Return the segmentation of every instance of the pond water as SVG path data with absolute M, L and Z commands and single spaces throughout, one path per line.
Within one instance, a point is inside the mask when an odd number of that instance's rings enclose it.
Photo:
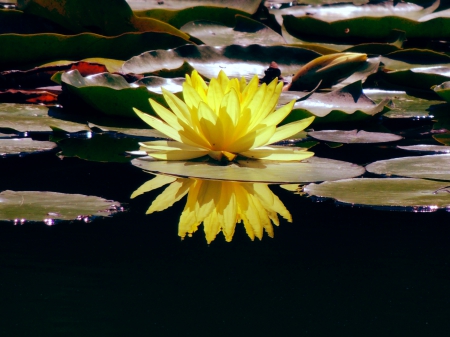
M 109 218 L 97 218 L 90 221 L 63 222 L 50 226 L 39 223 L 13 224 L 9 222 L 0 222 L 0 261 L 2 306 L 0 332 L 1 336 L 168 336 L 176 333 L 226 335 L 245 333 L 286 336 L 294 332 L 301 336 L 439 336 L 449 328 L 450 274 L 450 213 L 443 211 L 424 213 L 384 211 L 338 204 L 332 201 L 301 197 L 274 185 L 272 189 L 292 215 L 292 224 L 280 218 L 280 227 L 274 226 L 274 238 L 249 239 L 242 224 L 237 224 L 232 242 L 225 242 L 222 233 L 208 246 L 202 227 L 192 236 L 180 241 L 177 224 L 186 202 L 185 198 L 164 211 L 145 216 L 146 210 L 164 187 L 131 199 L 129 195 L 153 176 L 127 163 L 97 163 L 74 158 L 57 158 L 56 151 L 2 159 L 0 190 L 41 190 L 92 195 L 122 202 L 126 210 Z M 374 145 L 349 145 L 334 149 L 322 144 L 314 148 L 317 156 L 345 160 L 362 165 L 377 160 L 405 156 L 400 150 Z M 412 129 L 421 128 L 429 122 L 409 122 Z M 45 139 L 48 134 L 35 134 L 36 139 Z

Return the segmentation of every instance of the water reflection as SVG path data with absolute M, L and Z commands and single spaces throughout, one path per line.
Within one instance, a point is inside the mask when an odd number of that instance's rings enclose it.
M 255 237 L 261 239 L 265 230 L 270 237 L 274 237 L 273 224 L 279 225 L 278 213 L 288 221 L 292 222 L 291 214 L 280 200 L 265 183 L 258 183 L 206 180 L 190 178 L 180 178 L 162 175 L 156 175 L 156 177 L 148 181 L 141 186 L 132 194 L 131 198 L 156 189 L 168 184 L 164 191 L 153 201 L 146 213 L 149 214 L 167 209 L 187 194 L 187 200 L 179 221 L 178 233 L 180 237 L 190 236 L 197 231 L 199 226 L 203 223 L 206 239 L 208 243 L 212 242 L 221 231 L 226 241 L 231 242 L 237 223 L 243 223 L 247 234 L 253 241 Z

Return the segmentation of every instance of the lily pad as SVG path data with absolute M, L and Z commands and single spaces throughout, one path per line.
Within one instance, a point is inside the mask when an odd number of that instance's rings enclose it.
M 164 0 L 163 3 L 152 0 L 127 0 L 127 2 L 134 11 L 154 9 L 160 9 L 163 4 L 164 9 L 179 10 L 193 7 L 204 6 L 211 6 L 218 7 L 231 8 L 239 10 L 246 12 L 250 14 L 254 14 L 257 10 L 261 2 L 260 0 L 248 0 L 244 1 L 240 0 L 219 0 L 221 1 L 213 0 L 185 0 L 187 1 L 179 0 Z
M 5 103 L 0 103 L 0 128 L 6 128 L 16 130 L 20 132 L 38 131 L 52 131 L 52 127 L 55 127 L 66 130 L 70 132 L 89 131 L 89 129 L 85 121 L 81 119 L 77 121 L 72 115 L 63 113 L 60 109 L 50 108 L 40 105 Z
M 216 77 L 220 70 L 224 70 L 228 77 L 241 77 L 250 78 L 257 74 L 264 75 L 264 72 L 272 61 L 277 62 L 283 76 L 289 76 L 293 74 L 303 65 L 321 55 L 318 53 L 307 49 L 294 47 L 282 46 L 269 46 L 253 45 L 245 46 L 235 45 L 216 47 L 204 45 L 200 46 L 188 45 L 168 50 L 153 50 L 134 57 L 124 63 L 121 71 L 125 73 L 146 74 L 154 73 L 163 69 L 176 69 L 182 66 L 186 61 L 193 68 L 206 78 L 211 78 Z
M 296 103 L 293 109 L 282 123 L 287 123 L 313 116 L 316 116 L 313 124 L 321 123 L 359 121 L 370 118 L 385 111 L 389 99 L 383 99 L 377 104 L 364 94 L 362 90 L 361 82 L 360 81 L 347 85 L 347 86 L 329 93 L 313 93 L 310 98 Z
M 14 138 L 12 139 L 0 139 L 0 155 L 19 155 L 23 153 L 35 153 L 49 151 L 57 147 L 54 142 L 33 140 L 30 138 Z
M 0 35 L 0 44 L 9 48 L 4 48 L 0 54 L 0 69 L 28 69 L 46 63 L 61 60 L 72 60 L 76 61 L 92 57 L 125 60 L 142 52 L 159 48 L 164 49 L 168 49 L 191 43 L 187 40 L 167 33 L 153 32 L 146 32 L 142 33 L 128 33 L 113 37 L 107 37 L 89 33 L 84 33 L 70 36 L 55 34 L 35 34 L 31 35 L 5 34 Z
M 308 135 L 314 138 L 319 140 L 332 142 L 349 144 L 352 143 L 379 143 L 396 141 L 402 139 L 403 137 L 394 134 L 388 133 L 372 132 L 368 132 L 361 130 L 359 131 L 355 129 L 350 131 L 336 130 L 330 130 L 316 131 L 308 132 Z
M 450 81 L 446 81 L 446 82 L 439 84 L 441 85 L 436 85 L 433 89 L 441 98 L 448 102 L 450 102 Z
M 193 21 L 186 24 L 179 29 L 199 39 L 207 45 L 218 46 L 223 46 L 235 44 L 246 45 L 253 44 L 266 45 L 278 45 L 287 43 L 282 36 L 263 24 L 259 22 L 237 14 L 236 19 L 236 24 L 233 28 L 210 21 Z
M 0 193 L 0 220 L 5 221 L 14 221 L 21 224 L 27 221 L 37 221 L 52 225 L 55 220 L 83 220 L 87 219 L 91 216 L 99 216 L 106 217 L 111 215 L 121 209 L 120 203 L 94 196 L 90 196 L 78 194 L 67 194 L 52 192 L 30 191 L 12 191 L 8 190 Z
M 300 183 L 343 179 L 362 175 L 365 171 L 363 167 L 347 162 L 316 157 L 312 157 L 301 162 L 274 162 L 258 160 L 240 160 L 228 166 L 222 166 L 214 163 L 204 162 L 191 162 L 161 161 L 155 160 L 149 157 L 134 159 L 131 163 L 135 166 L 150 172 L 173 175 L 181 177 L 201 178 L 205 179 L 273 183 Z
M 409 151 L 427 152 L 444 153 L 450 153 L 450 146 L 435 145 L 421 144 L 416 144 L 418 145 L 402 146 L 397 146 L 397 148 Z
M 399 178 L 379 179 L 381 178 L 355 178 L 317 184 L 310 184 L 304 187 L 304 192 L 310 195 L 321 197 L 332 198 L 342 203 L 347 203 L 353 205 L 363 205 L 392 210 L 426 211 L 435 211 L 440 208 L 450 208 L 450 187 L 448 182 L 438 182 L 421 179 Z
M 377 161 L 366 166 L 367 171 L 375 174 L 391 176 L 393 175 L 398 176 L 416 178 L 432 179 L 439 180 L 450 181 L 450 155 L 446 154 L 442 154 L 438 155 L 416 156 Z
M 84 77 L 76 70 L 62 74 L 61 78 L 63 89 L 74 95 L 104 114 L 122 116 L 132 118 L 137 118 L 132 108 L 136 108 L 142 111 L 153 114 L 153 110 L 150 105 L 149 97 L 165 105 L 165 102 L 162 96 L 161 87 L 165 87 L 168 91 L 177 92 L 182 91 L 182 83 L 186 80 L 182 78 L 174 79 L 166 79 L 159 77 L 149 77 L 130 84 L 120 75 L 105 73 L 98 74 L 87 77 Z
M 437 141 L 445 145 L 449 145 L 450 147 L 450 133 L 446 132 L 448 133 L 436 134 L 438 135 L 433 135 L 433 138 Z

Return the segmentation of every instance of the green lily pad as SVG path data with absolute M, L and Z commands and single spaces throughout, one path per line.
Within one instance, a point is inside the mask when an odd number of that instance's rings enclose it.
M 301 162 L 274 162 L 258 160 L 240 160 L 228 166 L 222 166 L 215 163 L 205 162 L 193 162 L 161 161 L 155 160 L 149 157 L 142 157 L 131 161 L 133 165 L 147 171 L 184 177 L 251 182 L 278 183 L 300 183 L 318 181 L 343 179 L 362 175 L 365 171 L 363 167 L 347 162 L 316 157 L 312 157 Z
M 310 184 L 304 187 L 304 192 L 310 195 L 328 198 L 332 198 L 342 203 L 347 203 L 353 205 L 362 205 L 393 210 L 400 210 L 419 211 L 423 212 L 435 211 L 440 208 L 450 208 L 450 187 L 448 182 L 438 182 L 421 179 L 399 178 L 379 179 L 381 178 L 356 178 L 330 182 L 329 181 L 319 184 Z
M 201 5 L 203 6 L 194 6 L 178 10 L 171 10 L 164 8 L 157 8 L 144 11 L 136 11 L 135 14 L 141 17 L 146 17 L 156 19 L 167 23 L 179 29 L 189 22 L 194 21 L 200 21 L 207 20 L 211 22 L 215 22 L 229 27 L 233 27 L 235 23 L 235 16 L 238 15 L 247 17 L 251 14 L 244 11 L 227 7 L 207 6 Z
M 402 146 L 397 146 L 397 148 L 409 151 L 429 152 L 442 153 L 450 153 L 450 146 L 435 145 L 421 144 L 416 144 L 418 145 Z
M 398 176 L 416 178 L 432 179 L 439 180 L 450 181 L 450 155 L 446 154 L 439 155 L 414 156 L 410 157 L 398 158 L 387 160 L 377 161 L 366 166 L 367 171 L 375 174 L 391 176 L 393 175 Z
M 243 16 L 238 14 L 236 17 L 236 24 L 233 28 L 213 22 L 204 20 L 200 21 L 193 21 L 184 25 L 179 29 L 199 39 L 207 45 L 218 46 L 223 46 L 235 44 L 246 45 L 254 44 L 265 45 L 276 45 L 285 44 L 286 42 L 282 36 L 263 24 L 259 22 Z
M 66 138 L 57 142 L 58 146 L 61 150 L 58 154 L 59 157 L 75 157 L 89 161 L 102 162 L 116 162 L 123 163 L 131 161 L 131 157 L 126 155 L 125 152 L 139 149 L 139 140 L 134 138 L 122 137 L 117 137 L 107 134 L 95 134 L 90 138 Z
M 418 68 L 423 68 L 424 66 L 443 67 L 450 67 L 450 56 L 444 53 L 438 52 L 432 50 L 424 49 L 410 48 L 412 49 L 405 49 L 393 51 L 384 55 L 381 59 L 385 67 L 385 70 L 404 70 Z
M 293 109 L 283 122 L 283 124 L 309 117 L 314 116 L 316 117 L 313 123 L 321 123 L 357 121 L 365 120 L 383 112 L 389 100 L 388 98 L 384 99 L 377 104 L 364 94 L 362 90 L 361 82 L 360 81 L 347 85 L 346 87 L 327 93 L 313 93 L 310 98 L 296 103 Z
M 436 85 L 433 89 L 441 98 L 448 102 L 450 102 L 450 81 L 446 81 L 446 82 L 439 84 L 441 85 Z
M 159 77 L 149 77 L 130 84 L 120 75 L 105 73 L 84 77 L 76 70 L 62 74 L 61 78 L 63 89 L 74 95 L 104 114 L 122 116 L 132 118 L 137 118 L 133 108 L 136 108 L 142 111 L 153 114 L 153 110 L 150 105 L 149 97 L 165 105 L 162 95 L 161 87 L 165 87 L 168 91 L 177 92 L 182 91 L 182 83 L 186 80 L 182 78 L 174 79 L 166 79 Z
M 28 221 L 35 221 L 44 222 L 49 225 L 53 225 L 55 220 L 87 220 L 92 216 L 98 216 L 107 217 L 122 209 L 120 203 L 94 196 L 90 196 L 78 194 L 68 194 L 52 192 L 30 191 L 13 191 L 7 190 L 0 193 L 0 220 L 5 221 L 14 221 L 18 224 L 22 224 Z
M 445 145 L 449 145 L 450 147 L 450 134 L 449 132 L 441 134 L 433 135 L 433 138 L 437 141 Z
M 0 103 L 0 128 L 6 128 L 16 130 L 20 132 L 27 132 L 34 131 L 38 132 L 43 131 L 52 131 L 52 127 L 55 127 L 66 130 L 70 132 L 89 131 L 89 129 L 85 122 L 81 119 L 77 121 L 72 115 L 63 113 L 60 109 L 49 108 L 41 105 L 6 103 Z
M 348 144 L 353 143 L 379 143 L 397 141 L 404 137 L 389 133 L 372 132 L 368 132 L 361 130 L 359 131 L 355 129 L 350 131 L 336 130 L 330 130 L 316 131 L 308 132 L 308 135 L 314 138 L 319 140 L 340 143 Z
M 169 33 L 187 40 L 189 37 L 174 27 L 161 21 L 149 18 L 142 18 L 135 15 L 125 0 L 98 0 L 94 2 L 87 0 L 68 1 L 36 0 L 18 0 L 18 8 L 25 13 L 44 18 L 49 20 L 65 28 L 74 33 L 92 32 L 100 35 L 115 36 L 129 32 L 141 32 L 148 31 Z
M 120 60 L 126 60 L 145 51 L 161 48 L 162 49 L 168 49 L 191 43 L 187 40 L 167 33 L 153 32 L 146 32 L 142 33 L 128 33 L 113 37 L 106 37 L 90 33 L 86 33 L 70 36 L 55 34 L 35 34 L 31 35 L 9 34 L 4 34 L 0 35 L 0 44 L 9 48 L 4 48 L 0 54 L 0 69 L 28 69 L 46 63 L 61 60 L 71 60 L 75 61 L 93 57 L 100 58 L 110 58 Z
M 12 139 L 0 139 L 0 156 L 9 155 L 19 155 L 23 153 L 37 153 L 42 152 L 49 151 L 57 147 L 54 142 L 33 140 L 30 138 L 14 138 Z
M 296 17 L 289 15 L 283 15 L 283 25 L 288 33 L 295 37 L 302 38 L 314 39 L 322 41 L 338 41 L 342 43 L 345 41 L 355 44 L 355 42 L 385 42 L 391 35 L 393 30 L 397 30 L 404 31 L 408 39 L 438 39 L 446 40 L 450 35 L 450 18 L 437 18 L 424 22 L 420 22 L 404 18 L 392 16 L 374 17 L 362 17 L 351 19 L 328 22 L 308 16 Z
M 127 0 L 127 2 L 132 9 L 139 15 L 141 10 L 161 9 L 162 6 L 166 10 L 178 11 L 180 10 L 204 6 L 213 6 L 217 8 L 231 8 L 246 12 L 253 15 L 257 10 L 261 2 L 260 0 L 248 0 L 244 1 L 240 0 L 229 0 L 225 1 L 209 0 L 164 0 L 163 3 L 152 0 Z
M 364 92 L 368 97 L 376 102 L 380 102 L 385 99 L 391 100 L 388 106 L 390 110 L 383 114 L 383 117 L 392 118 L 425 118 L 433 116 L 435 114 L 430 109 L 430 107 L 436 104 L 441 104 L 442 102 L 438 100 L 431 100 L 417 97 L 406 94 L 404 91 L 390 91 L 375 89 L 365 89 Z
M 284 46 L 267 46 L 255 45 L 245 46 L 235 45 L 216 47 L 204 45 L 200 46 L 188 45 L 168 50 L 153 50 L 134 57 L 124 63 L 121 71 L 125 73 L 146 74 L 154 73 L 163 69 L 176 69 L 182 66 L 186 61 L 193 68 L 206 78 L 211 78 L 216 77 L 221 70 L 225 71 L 228 77 L 241 77 L 250 78 L 257 74 L 263 76 L 265 71 L 269 66 L 272 61 L 277 62 L 283 76 L 289 76 L 293 74 L 303 65 L 321 55 L 308 49 Z

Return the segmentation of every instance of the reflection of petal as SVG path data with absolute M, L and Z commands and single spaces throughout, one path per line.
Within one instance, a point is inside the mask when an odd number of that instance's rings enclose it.
M 226 241 L 231 241 L 235 231 L 236 224 L 242 221 L 248 235 L 252 240 L 256 237 L 261 239 L 265 230 L 270 238 L 274 235 L 272 223 L 279 226 L 278 213 L 290 223 L 293 218 L 280 200 L 265 183 L 251 183 L 179 178 L 175 180 L 171 177 L 158 176 L 142 186 L 132 194 L 136 196 L 159 187 L 167 183 L 171 183 L 153 202 L 148 210 L 147 214 L 165 209 L 171 206 L 188 193 L 186 204 L 180 217 L 178 233 L 180 237 L 190 236 L 197 231 L 199 225 L 203 223 L 207 243 L 211 243 L 222 230 Z
M 130 198 L 134 198 L 144 193 L 149 192 L 153 190 L 161 187 L 165 185 L 173 182 L 177 180 L 177 178 L 175 177 L 163 175 L 156 175 L 156 177 L 155 178 L 148 181 L 142 185 L 135 191 L 134 191 L 130 197 Z

